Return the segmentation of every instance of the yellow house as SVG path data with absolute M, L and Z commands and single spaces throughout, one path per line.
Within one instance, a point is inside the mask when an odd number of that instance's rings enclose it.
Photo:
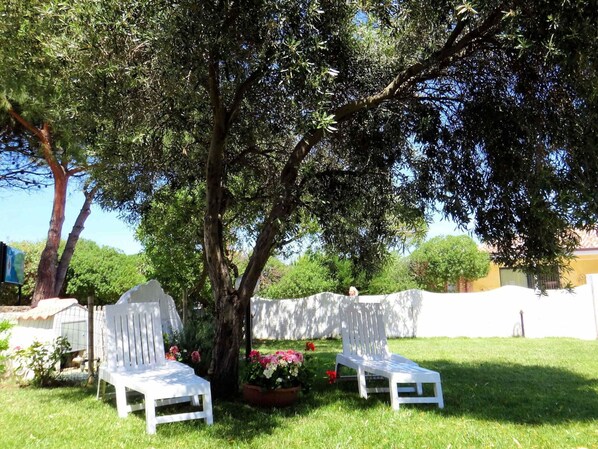
M 574 257 L 570 262 L 568 268 L 559 272 L 555 271 L 554 275 L 540 280 L 546 289 L 556 288 L 561 288 L 567 285 L 575 287 L 586 283 L 586 274 L 598 273 L 598 234 L 595 232 L 581 232 L 579 248 L 574 251 Z M 479 292 L 498 288 L 505 285 L 516 285 L 530 288 L 534 288 L 534 280 L 524 273 L 505 267 L 501 267 L 491 262 L 488 276 L 472 282 L 471 287 L 468 291 Z

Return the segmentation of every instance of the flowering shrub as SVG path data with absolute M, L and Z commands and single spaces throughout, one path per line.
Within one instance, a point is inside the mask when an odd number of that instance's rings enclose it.
M 167 353 L 166 351 L 165 357 L 167 360 L 180 361 L 182 360 L 182 356 L 178 347 L 178 346 L 175 345 L 170 347 L 170 348 Z
M 169 352 L 166 352 L 166 359 L 178 361 L 189 365 L 193 364 L 197 364 L 201 362 L 201 354 L 198 350 L 188 351 L 187 349 L 179 350 L 179 346 L 174 345 L 170 347 Z
M 32 345 L 27 348 L 15 348 L 14 356 L 18 368 L 15 369 L 15 373 L 22 378 L 26 378 L 32 375 L 32 384 L 43 387 L 50 385 L 56 371 L 59 367 L 61 359 L 71 348 L 67 339 L 63 337 L 59 337 L 54 341 L 43 343 L 35 340 Z
M 193 313 L 180 332 L 174 332 L 172 335 L 164 334 L 164 350 L 167 359 L 176 360 L 193 368 L 196 375 L 204 377 L 207 374 L 211 357 L 211 351 L 213 339 L 213 326 L 211 314 L 199 314 Z
M 311 379 L 313 375 L 308 363 L 309 358 L 301 353 L 293 350 L 278 351 L 273 354 L 261 354 L 255 350 L 250 353 L 243 378 L 246 383 L 268 389 L 288 388 L 293 387 L 300 386 L 306 390 L 309 390 Z

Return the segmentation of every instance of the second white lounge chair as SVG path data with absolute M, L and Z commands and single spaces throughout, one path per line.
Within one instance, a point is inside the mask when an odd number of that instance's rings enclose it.
M 358 389 L 360 396 L 367 399 L 369 393 L 389 392 L 392 409 L 398 410 L 401 403 L 436 403 L 440 409 L 444 407 L 440 373 L 422 367 L 401 355 L 389 353 L 383 317 L 380 304 L 372 303 L 354 303 L 347 306 L 342 317 L 341 331 L 343 343 L 343 353 L 336 356 L 336 373 L 339 378 L 341 365 L 357 370 Z M 388 379 L 389 388 L 367 388 L 366 381 L 368 375 L 377 376 Z M 434 396 L 423 396 L 423 386 L 426 382 L 433 384 Z M 400 393 L 416 392 L 418 396 L 405 396 Z

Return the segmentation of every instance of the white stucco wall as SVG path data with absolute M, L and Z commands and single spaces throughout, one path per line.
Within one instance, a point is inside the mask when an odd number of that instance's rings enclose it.
M 563 290 L 549 291 L 547 296 L 538 296 L 533 290 L 514 286 L 506 286 L 492 291 L 475 293 L 433 293 L 417 290 L 413 290 L 387 295 L 358 297 L 358 301 L 373 301 L 382 303 L 385 316 L 388 337 L 504 337 L 521 336 L 524 329 L 526 337 L 570 337 L 584 339 L 596 339 L 598 334 L 596 314 L 591 285 L 583 285 L 570 292 Z M 282 300 L 252 299 L 253 337 L 261 339 L 301 339 L 335 337 L 340 336 L 340 318 L 344 305 L 356 299 L 330 293 L 323 293 L 306 298 Z M 595 284 L 598 292 L 598 280 Z

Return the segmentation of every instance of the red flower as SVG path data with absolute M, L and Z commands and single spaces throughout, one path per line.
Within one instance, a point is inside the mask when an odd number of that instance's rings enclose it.
M 165 356 L 167 360 L 176 360 L 176 359 L 175 355 L 170 352 L 167 352 Z
M 330 385 L 331 384 L 335 383 L 337 379 L 337 375 L 336 371 L 331 370 L 327 370 L 326 373 L 329 379 L 328 381 Z
M 305 349 L 307 351 L 315 351 L 315 346 L 313 342 L 306 342 Z

